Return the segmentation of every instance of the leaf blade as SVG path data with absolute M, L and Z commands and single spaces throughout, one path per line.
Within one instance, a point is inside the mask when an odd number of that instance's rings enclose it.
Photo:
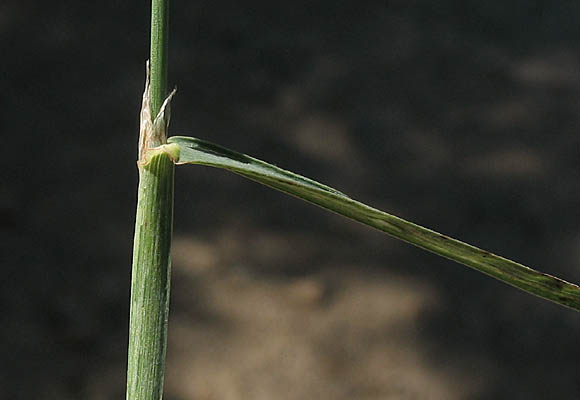
M 431 252 L 462 264 L 529 293 L 564 306 L 580 311 L 580 287 L 556 277 L 543 273 L 502 257 L 374 208 L 352 199 L 339 191 L 310 179 L 254 158 L 197 138 L 177 136 L 169 138 L 168 143 L 174 143 L 180 146 L 180 154 L 176 164 L 195 164 L 223 168 L 265 185 L 310 202 L 329 210 L 384 232 L 394 237 Z

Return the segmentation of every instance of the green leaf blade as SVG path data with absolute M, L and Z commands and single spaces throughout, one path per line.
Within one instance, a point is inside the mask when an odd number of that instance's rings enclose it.
M 169 138 L 168 143 L 176 143 L 180 148 L 179 157 L 175 164 L 196 164 L 222 168 L 286 193 L 308 201 L 324 208 L 382 231 L 394 237 L 436 254 L 467 266 L 529 293 L 567 307 L 580 311 L 580 287 L 556 277 L 537 271 L 515 262 L 392 215 L 359 202 L 332 188 L 307 178 L 254 158 L 196 138 L 178 136 Z

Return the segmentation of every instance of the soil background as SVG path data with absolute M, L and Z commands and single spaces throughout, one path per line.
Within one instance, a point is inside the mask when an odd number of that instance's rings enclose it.
M 579 1 L 483 1 L 475 0 L 239 2 L 171 0 L 170 82 L 179 88 L 172 107 L 171 134 L 197 136 L 277 164 L 330 185 L 364 202 L 573 282 L 580 282 L 580 5 Z M 524 294 L 474 271 L 422 251 L 320 209 L 225 172 L 202 167 L 180 167 L 176 173 L 174 262 L 165 399 L 169 400 L 212 399 L 515 399 L 580 398 L 579 360 L 580 314 Z M 3 0 L 0 4 L 0 114 L 2 138 L 0 209 L 0 397 L 4 399 L 124 399 L 130 268 L 137 181 L 136 150 L 139 111 L 148 47 L 149 6 L 147 1 L 56 2 Z

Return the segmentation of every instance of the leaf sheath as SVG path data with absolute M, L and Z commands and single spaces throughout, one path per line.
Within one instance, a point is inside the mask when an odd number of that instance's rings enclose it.
M 165 152 L 157 152 L 150 156 L 148 164 L 141 167 L 134 244 L 131 295 L 127 385 L 127 400 L 159 400 L 162 393 L 165 362 L 171 264 L 170 257 L 173 211 L 173 189 L 174 167 L 173 162 Z

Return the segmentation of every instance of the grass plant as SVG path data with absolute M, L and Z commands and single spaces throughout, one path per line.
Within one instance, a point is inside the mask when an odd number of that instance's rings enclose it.
M 195 164 L 222 168 L 286 193 L 295 196 L 384 232 L 394 237 L 467 266 L 541 298 L 580 311 L 580 287 L 559 278 L 546 274 L 363 204 L 330 187 L 256 159 L 197 138 L 178 136 L 167 138 L 169 118 L 169 103 L 172 95 L 167 93 L 168 0 L 152 0 L 151 39 L 151 62 L 147 69 L 147 76 L 141 114 L 138 167 L 140 179 L 139 183 L 132 274 L 127 389 L 127 400 L 158 400 L 162 398 L 166 347 L 170 278 L 170 254 L 173 218 L 173 187 L 174 165 Z

